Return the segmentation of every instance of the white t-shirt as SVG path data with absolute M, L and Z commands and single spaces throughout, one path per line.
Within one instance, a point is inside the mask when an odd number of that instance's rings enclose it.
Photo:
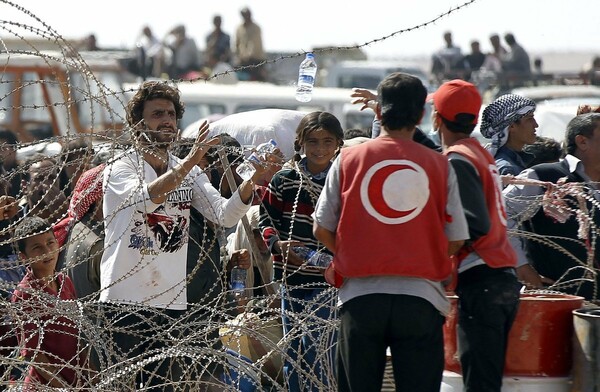
M 250 207 L 242 202 L 237 191 L 230 199 L 223 198 L 200 169 L 196 167 L 188 174 L 180 186 L 171 192 L 164 204 L 155 204 L 149 199 L 148 184 L 157 178 L 156 173 L 140 154 L 130 150 L 104 170 L 103 185 L 104 189 L 103 210 L 105 218 L 105 248 L 101 264 L 101 290 L 100 301 L 107 302 L 147 305 L 152 307 L 185 310 L 187 306 L 186 285 L 186 266 L 191 205 L 209 220 L 225 227 L 234 226 Z M 181 160 L 170 155 L 169 167 L 175 167 Z

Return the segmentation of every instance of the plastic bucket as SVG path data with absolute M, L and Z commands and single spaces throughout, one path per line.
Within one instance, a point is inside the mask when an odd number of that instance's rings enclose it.
M 523 376 L 564 377 L 569 375 L 572 365 L 573 311 L 582 307 L 585 298 L 563 294 L 522 294 L 517 316 L 510 331 L 504 372 L 505 376 Z M 457 349 L 456 334 L 457 312 L 457 296 L 449 296 L 452 308 L 444 326 L 445 362 L 445 369 L 457 373 L 461 372 Z
M 600 346 L 600 307 L 573 310 L 573 322 L 574 328 L 573 351 L 574 364 L 573 373 L 573 383 L 572 392 L 600 392 Z

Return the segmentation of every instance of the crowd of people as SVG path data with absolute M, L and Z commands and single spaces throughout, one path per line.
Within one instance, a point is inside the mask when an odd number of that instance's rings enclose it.
M 504 89 L 521 86 L 533 79 L 542 77 L 542 58 L 536 58 L 533 63 L 534 67 L 533 71 L 529 54 L 516 40 L 514 34 L 506 33 L 503 38 L 508 47 L 503 46 L 501 38 L 498 34 L 493 34 L 488 38 L 492 49 L 489 53 L 482 52 L 480 43 L 477 39 L 470 42 L 470 50 L 469 54 L 463 54 L 462 49 L 454 44 L 451 31 L 443 34 L 445 45 L 432 55 L 432 61 L 431 74 L 435 84 L 439 85 L 445 81 L 457 78 L 474 82 L 475 84 L 484 83 L 486 78 L 492 78 Z
M 249 298 L 270 298 L 269 309 L 280 311 L 282 340 L 285 344 L 281 386 L 290 391 L 320 391 L 337 386 L 339 391 L 380 390 L 389 347 L 397 390 L 439 391 L 444 365 L 443 324 L 450 307 L 447 295 L 454 291 L 459 297 L 458 331 L 459 353 L 466 390 L 500 391 L 509 331 L 518 311 L 521 288 L 549 288 L 595 301 L 599 300 L 595 253 L 600 173 L 600 114 L 583 107 L 567 125 L 564 152 L 552 141 L 536 137 L 535 102 L 514 94 L 500 96 L 479 115 L 482 99 L 476 85 L 458 78 L 444 83 L 429 97 L 421 79 L 395 72 L 380 82 L 376 93 L 358 88 L 349 100 L 374 113 L 372 136 L 343 128 L 336 116 L 320 110 L 306 114 L 295 128 L 294 157 L 286 163 L 278 151 L 261 156 L 250 179 L 243 180 L 234 169 L 245 159 L 240 143 L 227 134 L 208 138 L 210 125 L 203 121 L 194 140 L 180 139 L 177 124 L 186 108 L 177 88 L 166 82 L 144 81 L 127 104 L 126 119 L 132 140 L 122 149 L 97 154 L 88 140 L 82 137 L 65 144 L 64 153 L 54 159 L 38 155 L 19 165 L 15 157 L 16 139 L 10 131 L 0 132 L 2 150 L 0 211 L 2 303 L 12 307 L 2 325 L 3 347 L 18 347 L 24 374 L 7 369 L 30 390 L 45 387 L 94 387 L 107 369 L 138 362 L 133 372 L 115 377 L 122 389 L 177 390 L 179 383 L 195 383 L 214 391 L 233 377 L 216 354 L 225 351 L 217 328 L 243 310 Z M 250 10 L 244 9 L 234 54 L 230 52 L 229 37 L 220 30 L 220 18 L 214 17 L 215 31 L 206 38 L 211 56 L 225 62 L 235 57 L 249 65 L 261 60 L 260 29 L 252 22 Z M 196 47 L 181 26 L 173 30 L 177 76 L 189 71 L 183 64 L 197 64 Z M 442 145 L 437 145 L 418 129 L 427 99 L 433 103 L 432 122 Z M 92 317 L 104 332 L 101 346 L 80 331 L 81 323 L 68 316 Z M 301 252 L 302 247 L 334 257 L 326 269 L 311 265 Z M 463 59 L 471 64 L 486 63 L 481 56 L 462 57 L 448 34 L 444 59 Z M 232 269 L 248 270 L 242 295 L 228 284 Z M 504 68 L 521 57 L 513 36 L 505 36 L 513 55 L 501 57 Z M 97 305 L 97 312 L 88 316 L 68 307 L 73 301 Z M 492 142 L 486 149 L 470 136 L 477 123 Z M 149 29 L 145 31 L 147 56 L 156 44 Z M 512 228 L 529 234 L 523 237 L 507 235 Z
M 230 84 L 239 80 L 270 81 L 266 66 L 267 54 L 264 48 L 261 26 L 253 19 L 252 12 L 247 6 L 240 10 L 242 20 L 231 35 L 222 29 L 223 20 L 220 14 L 212 16 L 213 29 L 200 44 L 186 32 L 186 26 L 181 24 L 170 29 L 164 37 L 158 37 L 149 25 L 143 26 L 135 42 L 136 57 L 129 65 L 129 71 L 144 78 L 158 78 L 180 80 L 211 79 L 217 83 Z M 446 81 L 457 78 L 469 81 L 479 86 L 481 92 L 493 85 L 504 91 L 525 85 L 543 83 L 552 80 L 552 75 L 545 73 L 542 57 L 531 58 L 528 52 L 510 31 L 501 36 L 495 33 L 489 36 L 490 52 L 484 53 L 481 40 L 475 38 L 469 42 L 470 51 L 466 54 L 453 40 L 452 32 L 446 31 L 443 35 L 444 45 L 431 55 L 429 74 L 431 84 L 437 86 Z M 579 77 L 584 84 L 599 85 L 600 60 L 597 55 L 587 64 L 583 64 Z M 95 35 L 90 34 L 72 45 L 78 50 L 99 51 Z
M 187 34 L 185 25 L 178 25 L 172 28 L 162 40 L 156 36 L 150 26 L 144 26 L 136 41 L 137 57 L 132 69 L 136 73 L 146 77 L 178 79 L 196 79 L 200 77 L 206 78 L 219 74 L 218 82 L 223 83 L 235 82 L 239 77 L 245 80 L 266 81 L 265 67 L 260 64 L 266 60 L 266 54 L 263 45 L 261 27 L 253 20 L 251 10 L 245 6 L 240 12 L 243 21 L 238 25 L 234 37 L 222 30 L 222 15 L 214 15 L 212 20 L 213 30 L 206 36 L 204 50 L 200 51 L 195 39 Z M 238 71 L 231 72 L 234 65 Z

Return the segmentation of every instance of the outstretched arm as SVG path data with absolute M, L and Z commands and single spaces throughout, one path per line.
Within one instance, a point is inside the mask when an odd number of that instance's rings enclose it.
M 351 101 L 352 104 L 360 104 L 364 105 L 360 109 L 361 111 L 368 108 L 372 109 L 374 111 L 376 110 L 377 100 L 377 95 L 373 93 L 367 89 L 357 88 L 353 88 L 351 96 L 353 98 Z
M 151 201 L 156 204 L 161 204 L 165 202 L 168 194 L 179 186 L 188 173 L 198 164 L 211 146 L 218 144 L 219 138 L 213 138 L 207 141 L 206 140 L 209 130 L 208 122 L 204 121 L 200 126 L 199 132 L 194 144 L 189 154 L 177 165 L 153 181 L 148 186 L 148 191 Z

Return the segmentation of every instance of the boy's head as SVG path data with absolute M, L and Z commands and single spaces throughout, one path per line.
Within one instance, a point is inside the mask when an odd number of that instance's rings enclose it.
M 58 258 L 59 247 L 53 231 L 49 223 L 44 219 L 37 217 L 25 217 L 17 226 L 14 233 L 19 257 L 23 260 L 30 260 L 34 275 L 38 278 L 46 277 L 53 275 Z
M 393 131 L 405 128 L 413 128 L 420 123 L 424 112 L 424 107 L 427 95 L 427 91 L 423 84 L 417 77 L 407 74 L 397 72 L 389 75 L 381 81 L 377 88 L 378 96 L 378 116 L 381 122 L 381 126 Z
M 428 95 L 428 100 L 432 100 L 435 109 L 433 121 L 435 125 L 439 125 L 441 121 L 450 132 L 470 135 L 474 129 L 477 123 L 480 109 L 482 102 L 482 98 L 476 86 L 463 80 L 457 79 L 446 82 L 440 86 L 436 92 Z

